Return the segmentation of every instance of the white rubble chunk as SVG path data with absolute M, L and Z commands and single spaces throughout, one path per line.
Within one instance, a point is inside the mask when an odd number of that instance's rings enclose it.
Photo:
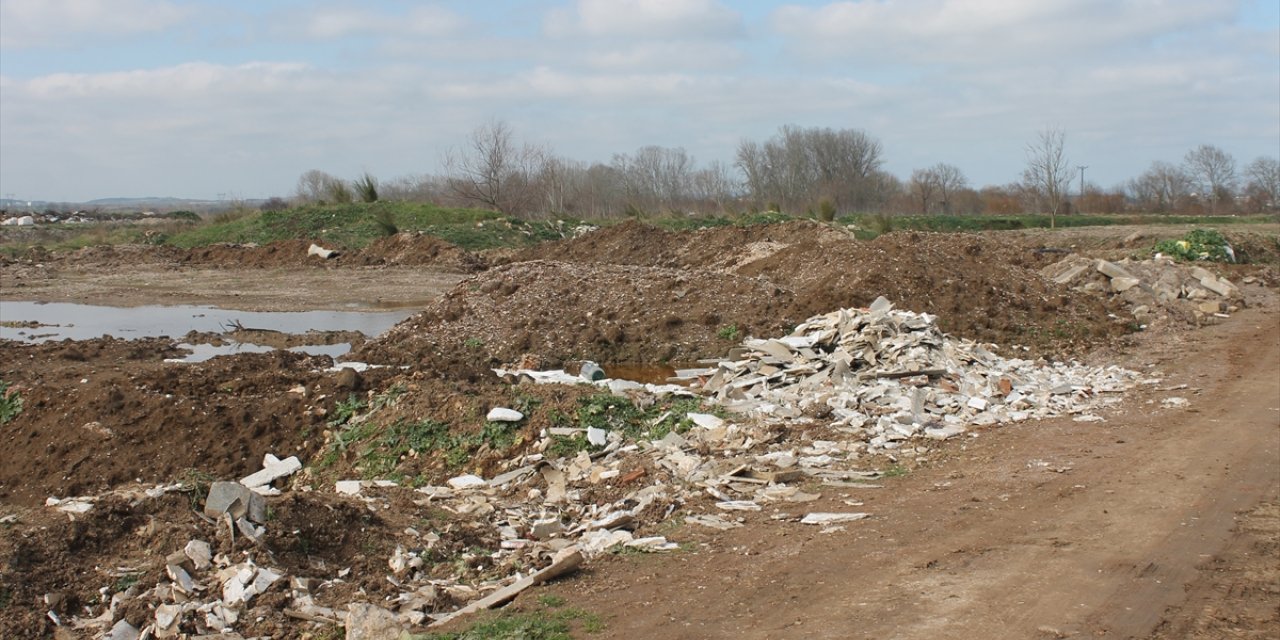
M 693 422 L 697 426 L 708 429 L 713 429 L 725 426 L 725 421 L 717 416 L 710 414 L 691 412 L 687 414 L 687 418 Z
M 335 492 L 346 495 L 359 495 L 362 489 L 363 482 L 359 480 L 343 480 L 335 482 Z
M 263 469 L 244 478 L 239 482 L 250 489 L 268 485 L 276 479 L 290 475 L 302 468 L 302 464 L 295 455 L 282 460 L 269 453 L 264 455 Z
M 835 513 L 813 512 L 805 515 L 800 521 L 803 524 L 824 525 L 861 520 L 870 516 L 871 514 L 862 512 L 844 513 Z
M 487 487 L 488 483 L 482 478 L 473 474 L 464 474 L 450 479 L 446 482 L 452 489 L 461 491 L 471 489 L 477 489 Z
M 518 422 L 524 419 L 524 414 L 519 411 L 513 409 L 502 407 L 495 407 L 487 413 L 486 420 L 492 422 Z

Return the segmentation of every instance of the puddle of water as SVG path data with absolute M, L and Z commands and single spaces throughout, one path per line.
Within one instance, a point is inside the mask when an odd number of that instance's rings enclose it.
M 295 334 L 311 331 L 358 331 L 368 336 L 376 336 L 414 313 L 412 309 L 373 312 L 337 311 L 275 312 L 252 312 L 195 306 L 110 307 L 69 303 L 41 303 L 0 300 L 0 338 L 26 342 L 41 342 L 66 339 L 87 340 L 109 335 L 121 338 L 180 337 L 191 331 L 220 333 L 237 322 L 245 327 Z M 189 361 L 197 361 L 224 354 L 271 351 L 270 347 L 247 343 L 231 343 L 218 347 L 207 345 L 181 345 L 194 351 Z M 342 343 L 331 345 L 306 345 L 290 349 L 307 353 L 340 356 L 350 350 L 350 344 Z M 4 325 L 30 322 L 42 325 L 34 328 Z

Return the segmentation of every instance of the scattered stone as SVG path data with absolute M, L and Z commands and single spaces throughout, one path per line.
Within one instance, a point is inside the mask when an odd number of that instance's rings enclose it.
M 481 477 L 471 474 L 465 474 L 450 479 L 446 482 L 450 487 L 456 490 L 463 490 L 487 487 L 488 483 Z

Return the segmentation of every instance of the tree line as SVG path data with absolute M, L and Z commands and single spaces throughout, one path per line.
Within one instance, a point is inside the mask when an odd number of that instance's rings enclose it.
M 1240 169 L 1231 154 L 1207 143 L 1191 150 L 1177 163 L 1157 160 L 1140 176 L 1107 190 L 1084 180 L 1083 167 L 1071 163 L 1066 154 L 1066 134 L 1060 129 L 1044 129 L 1026 147 L 1026 165 L 1020 180 L 974 189 L 959 167 L 942 161 L 913 171 L 905 181 L 885 171 L 883 143 L 863 130 L 784 126 L 768 140 L 742 140 L 731 165 L 716 161 L 701 164 L 683 148 L 644 146 L 631 153 L 615 154 L 609 162 L 587 163 L 556 155 L 549 146 L 521 142 L 507 122 L 491 121 L 474 129 L 463 144 L 444 153 L 444 173 L 408 176 L 382 182 L 367 173 L 349 181 L 314 168 L 300 176 L 293 199 L 298 203 L 397 200 L 431 202 L 445 206 L 481 207 L 524 218 L 563 216 L 590 218 L 665 213 L 737 213 L 751 211 L 808 212 L 828 219 L 842 213 L 934 214 L 1109 213 L 1135 212 L 1203 214 L 1268 212 L 1280 207 L 1280 162 L 1274 157 L 1258 157 Z

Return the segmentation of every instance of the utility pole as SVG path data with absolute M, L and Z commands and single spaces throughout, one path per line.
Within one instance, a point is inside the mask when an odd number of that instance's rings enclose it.
M 1077 207 L 1077 213 L 1081 213 L 1084 200 L 1085 191 L 1084 172 L 1088 167 L 1084 165 L 1078 165 L 1077 167 L 1080 172 L 1080 182 L 1079 203 Z

